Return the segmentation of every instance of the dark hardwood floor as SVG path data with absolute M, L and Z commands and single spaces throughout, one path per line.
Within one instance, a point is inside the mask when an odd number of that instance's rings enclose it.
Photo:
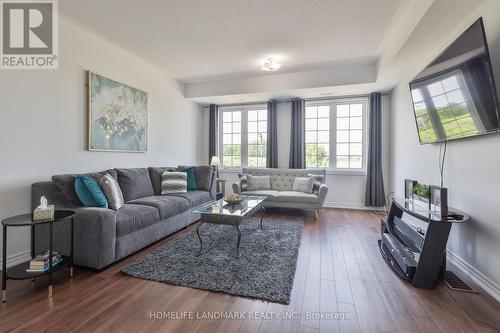
M 0 332 L 225 332 L 489 332 L 494 331 L 470 316 L 498 327 L 499 304 L 485 296 L 453 292 L 441 284 L 431 291 L 416 289 L 393 273 L 380 256 L 377 245 L 380 229 L 380 214 L 375 212 L 334 209 L 323 209 L 317 222 L 312 215 L 296 215 L 302 213 L 274 210 L 269 214 L 287 214 L 289 219 L 305 220 L 305 228 L 300 250 L 290 305 L 275 304 L 251 299 L 137 279 L 120 273 L 120 268 L 155 250 L 192 227 L 145 249 L 99 273 L 76 268 L 74 280 L 69 280 L 67 270 L 56 273 L 53 298 L 47 298 L 47 280 L 41 278 L 35 281 L 9 281 L 8 302 L 0 307 Z M 166 319 L 162 316 L 169 312 L 176 312 L 177 316 L 200 316 L 228 312 L 245 314 L 247 319 Z M 330 316 L 337 313 L 345 316 L 342 320 L 320 318 L 319 315 Z M 162 313 L 159 319 L 150 318 L 152 313 Z M 255 318 L 248 318 L 251 312 Z M 284 318 L 285 313 L 292 318 Z

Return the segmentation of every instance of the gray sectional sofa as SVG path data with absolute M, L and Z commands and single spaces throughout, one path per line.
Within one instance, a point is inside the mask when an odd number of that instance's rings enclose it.
M 323 207 L 328 192 L 328 188 L 325 183 L 326 177 L 326 170 L 292 169 L 258 168 L 243 168 L 242 175 L 249 174 L 255 176 L 270 176 L 271 188 L 270 190 L 247 191 L 241 181 L 233 184 L 233 191 L 238 194 L 257 195 L 264 195 L 268 198 L 263 202 L 263 206 L 276 207 L 308 209 L 313 209 L 318 219 L 318 209 Z M 315 193 L 307 193 L 292 191 L 295 177 L 306 177 L 311 174 L 322 176 L 323 181 Z
M 191 212 L 198 207 L 216 199 L 216 176 L 210 166 L 195 166 L 195 174 L 199 189 L 177 194 L 161 195 L 161 176 L 164 171 L 171 169 L 167 167 L 159 167 L 124 169 L 112 169 L 101 172 L 87 174 L 97 181 L 107 172 L 117 180 L 123 193 L 125 204 L 117 211 L 101 208 L 83 207 L 74 191 L 74 182 L 77 175 L 71 174 L 53 176 L 52 181 L 32 183 L 32 207 L 36 208 L 42 195 L 48 199 L 49 204 L 55 204 L 57 209 L 69 208 L 76 211 L 74 230 L 74 264 L 99 270 L 185 227 L 199 219 L 199 215 Z M 65 254 L 69 252 L 70 236 L 69 223 L 54 223 L 55 250 Z M 48 230 L 47 225 L 40 225 L 35 228 L 34 246 L 37 253 L 47 248 Z

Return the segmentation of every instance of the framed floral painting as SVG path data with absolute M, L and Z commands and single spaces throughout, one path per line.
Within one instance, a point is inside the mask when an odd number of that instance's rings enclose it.
M 98 74 L 88 71 L 88 110 L 89 126 L 88 130 L 89 138 L 88 147 L 90 151 L 138 152 L 146 152 L 148 148 L 148 93 L 107 78 Z

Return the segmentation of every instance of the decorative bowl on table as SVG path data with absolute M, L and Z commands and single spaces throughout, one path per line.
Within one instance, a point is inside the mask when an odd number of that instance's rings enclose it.
M 242 202 L 243 198 L 241 195 L 236 194 L 232 193 L 234 194 L 230 194 L 225 197 L 224 200 L 225 201 L 230 204 L 237 204 Z

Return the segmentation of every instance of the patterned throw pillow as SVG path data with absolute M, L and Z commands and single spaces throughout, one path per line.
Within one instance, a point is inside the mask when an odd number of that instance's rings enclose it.
M 295 191 L 307 193 L 312 193 L 314 181 L 313 177 L 295 177 L 292 190 Z
M 162 175 L 161 191 L 161 195 L 171 194 L 176 193 L 187 193 L 187 172 L 171 172 L 165 171 Z
M 247 191 L 248 187 L 248 181 L 246 176 L 248 175 L 244 174 L 238 174 L 238 176 L 240 180 L 241 191 Z
M 269 190 L 271 189 L 271 185 L 270 176 L 260 176 L 246 175 L 247 181 L 247 190 L 249 191 L 264 190 Z
M 100 185 L 109 204 L 109 208 L 115 210 L 119 210 L 123 206 L 124 202 L 124 198 L 120 187 L 116 179 L 109 174 L 105 174 L 100 180 Z
M 323 175 L 308 174 L 308 177 L 313 177 L 313 188 L 312 193 L 316 195 L 320 194 L 319 193 L 319 188 L 325 181 Z

